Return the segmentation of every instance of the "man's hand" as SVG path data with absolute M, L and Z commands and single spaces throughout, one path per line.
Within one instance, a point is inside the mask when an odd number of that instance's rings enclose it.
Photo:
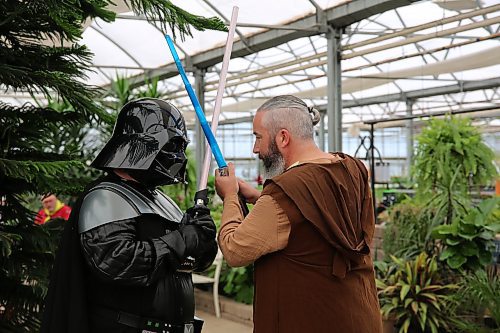
M 238 178 L 239 194 L 245 198 L 246 202 L 253 204 L 255 204 L 261 194 L 261 192 L 253 187 L 249 184 L 243 180 Z
M 215 185 L 217 194 L 223 199 L 228 195 L 233 194 L 237 194 L 239 189 L 237 180 L 235 176 L 235 169 L 233 163 L 228 163 L 228 176 L 220 176 L 218 170 L 216 170 L 215 175 Z

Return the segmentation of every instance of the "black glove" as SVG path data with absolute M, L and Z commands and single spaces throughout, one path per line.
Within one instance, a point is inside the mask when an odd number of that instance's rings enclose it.
M 215 239 L 216 233 L 217 232 L 215 224 L 210 214 L 210 210 L 206 206 L 202 205 L 195 205 L 187 210 L 186 215 L 190 216 L 186 224 L 191 224 L 199 226 L 204 231 L 205 240 Z
M 200 227 L 195 225 L 185 224 L 180 224 L 179 231 L 184 241 L 186 248 L 185 252 L 186 256 L 196 256 L 201 249 L 200 245 L 201 239 L 203 232 Z
M 183 238 L 186 246 L 186 255 L 196 258 L 202 256 L 207 249 L 207 246 L 211 247 L 213 242 L 215 244 L 216 228 L 214 222 L 210 215 L 208 208 L 200 208 L 195 206 L 195 207 L 189 209 L 184 216 L 179 227 L 179 231 Z

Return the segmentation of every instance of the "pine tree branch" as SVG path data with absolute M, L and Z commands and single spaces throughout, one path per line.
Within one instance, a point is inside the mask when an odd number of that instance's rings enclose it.
M 114 21 L 116 14 L 104 8 L 111 2 L 100 0 L 83 1 L 75 0 L 31 0 L 29 1 L 17 0 L 6 1 L 0 2 L 0 36 L 3 36 L 10 46 L 15 45 L 27 40 L 38 41 L 48 39 L 55 41 L 60 41 L 65 40 L 70 42 L 74 42 L 81 38 L 83 24 L 87 18 L 93 18 L 98 17 L 106 22 Z
M 38 107 L 28 103 L 21 106 L 16 106 L 0 101 L 0 110 L 2 110 L 0 118 L 0 123 L 2 128 L 6 127 L 9 122 L 17 122 L 18 126 L 20 122 L 30 126 L 35 124 L 39 126 L 43 123 L 51 123 L 64 125 L 77 124 L 84 124 L 85 120 L 80 113 L 69 111 L 58 111 L 48 107 Z
M 144 14 L 149 21 L 160 21 L 161 29 L 166 32 L 168 26 L 175 40 L 176 30 L 179 31 L 181 39 L 184 40 L 186 34 L 192 37 L 191 26 L 198 30 L 202 31 L 206 29 L 225 31 L 227 31 L 227 28 L 224 23 L 217 17 L 206 18 L 201 16 L 192 14 L 175 5 L 171 1 L 165 0 L 125 0 L 128 6 L 137 14 Z
M 25 160 L 24 161 L 12 160 L 0 158 L 0 171 L 7 177 L 23 179 L 27 181 L 34 181 L 38 178 L 37 173 L 42 173 L 46 177 L 52 177 L 56 179 L 69 170 L 74 167 L 82 167 L 82 162 L 73 160 L 74 161 L 57 161 L 43 162 L 37 161 L 37 162 Z

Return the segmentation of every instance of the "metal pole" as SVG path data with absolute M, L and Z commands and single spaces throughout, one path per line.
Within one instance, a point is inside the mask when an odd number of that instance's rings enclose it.
M 198 188 L 200 184 L 200 178 L 203 167 L 203 163 L 205 154 L 205 137 L 202 129 L 200 125 L 200 122 L 196 122 L 195 129 L 195 135 L 196 149 L 195 153 L 196 169 L 196 183 Z M 204 101 L 205 103 L 204 94 L 204 90 L 205 70 L 198 69 L 194 71 L 195 85 L 194 89 L 196 94 L 202 110 L 204 111 Z
M 318 131 L 319 141 L 319 146 L 322 151 L 325 151 L 325 113 L 320 111 L 319 133 Z
M 330 27 L 326 35 L 327 41 L 327 83 L 328 81 L 327 90 L 328 102 L 327 106 L 328 122 L 328 150 L 333 152 L 342 150 L 342 110 L 341 87 L 341 40 L 342 32 L 340 28 L 336 28 Z
M 373 206 L 374 210 L 375 220 L 377 219 L 376 212 L 376 208 L 375 187 L 375 165 L 374 138 L 374 125 L 373 122 L 370 126 L 370 161 L 371 159 L 370 166 L 370 173 L 371 187 Z
M 411 118 L 407 120 L 406 125 L 406 144 L 407 160 L 406 159 L 407 166 L 407 170 L 408 176 L 410 173 L 410 169 L 412 164 L 413 158 L 413 144 L 414 146 L 413 137 L 414 135 L 413 130 L 413 118 L 412 120 Z M 406 114 L 409 118 L 410 117 L 412 116 L 412 112 L 413 100 L 407 98 L 406 103 Z

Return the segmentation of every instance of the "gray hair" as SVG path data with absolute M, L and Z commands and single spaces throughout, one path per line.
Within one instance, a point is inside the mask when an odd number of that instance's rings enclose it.
M 273 137 L 282 129 L 286 129 L 294 136 L 303 139 L 313 139 L 313 126 L 319 122 L 320 118 L 319 111 L 312 107 L 308 107 L 304 101 L 297 97 L 290 95 L 280 95 L 272 98 L 259 107 L 257 112 L 265 112 L 263 119 L 263 124 L 269 131 L 271 136 Z

